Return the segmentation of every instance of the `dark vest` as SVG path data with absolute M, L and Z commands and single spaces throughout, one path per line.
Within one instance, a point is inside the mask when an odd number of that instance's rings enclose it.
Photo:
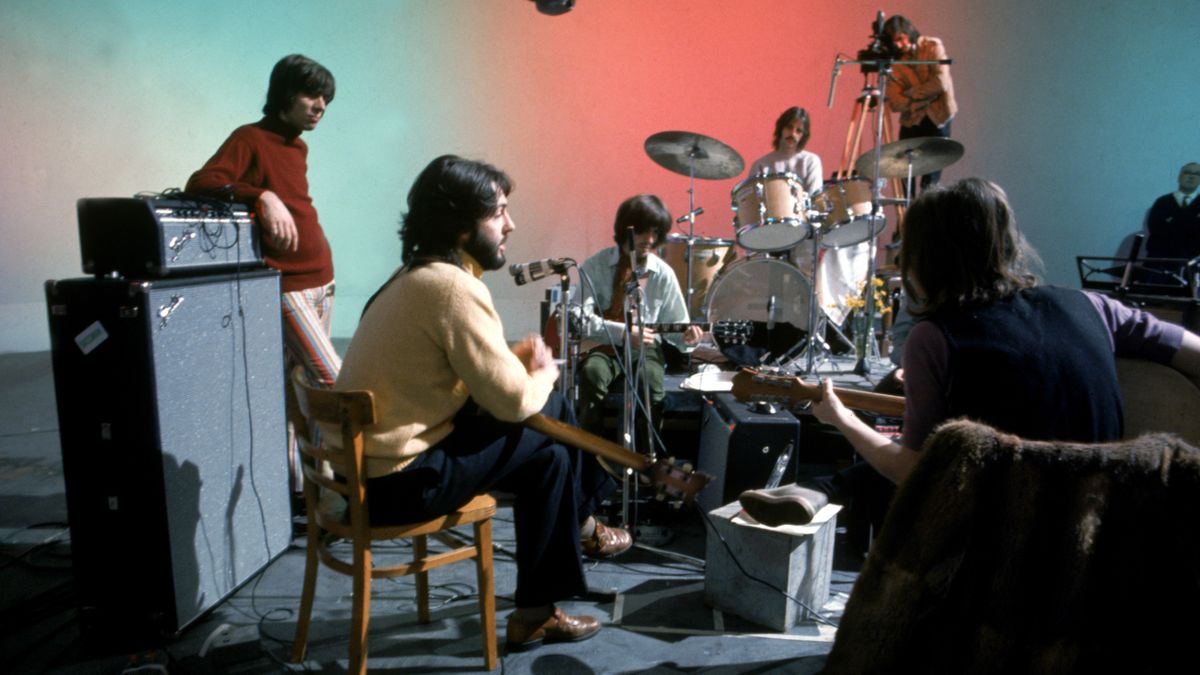
M 962 310 L 934 317 L 948 341 L 950 380 L 948 394 L 950 418 L 965 416 L 1027 439 L 1096 442 L 1119 439 L 1123 433 L 1123 406 L 1108 331 L 1091 302 L 1079 291 L 1039 286 L 982 307 Z

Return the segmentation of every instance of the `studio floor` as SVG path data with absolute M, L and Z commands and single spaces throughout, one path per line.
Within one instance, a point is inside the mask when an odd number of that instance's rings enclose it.
M 304 562 L 302 537 L 172 640 L 134 646 L 96 638 L 82 631 L 73 587 L 66 503 L 50 356 L 45 353 L 0 354 L 0 561 L 0 657 L 7 673 L 99 673 L 152 672 L 191 673 L 345 672 L 351 581 L 323 568 L 320 574 L 308 658 L 303 664 L 288 664 Z M 515 575 L 511 508 L 503 503 L 495 521 L 495 572 L 502 673 L 812 673 L 821 670 L 862 557 L 848 554 L 838 533 L 829 600 L 820 610 L 824 623 L 806 619 L 785 632 L 773 631 L 705 605 L 705 524 L 699 510 L 642 512 L 646 543 L 611 561 L 586 562 L 590 593 L 563 605 L 568 612 L 597 616 L 605 626 L 598 636 L 584 643 L 548 645 L 522 653 L 504 653 L 503 626 L 512 606 Z M 412 579 L 375 581 L 371 608 L 369 668 L 374 672 L 475 672 L 483 669 L 473 566 L 461 563 L 433 573 L 435 609 L 431 624 L 417 623 Z M 137 556 L 138 550 L 112 550 L 112 556 Z

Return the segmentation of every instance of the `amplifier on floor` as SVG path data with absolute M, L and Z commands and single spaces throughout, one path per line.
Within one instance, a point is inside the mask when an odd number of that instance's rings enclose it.
M 88 278 L 46 282 L 46 293 L 76 596 L 84 628 L 90 632 L 112 630 L 131 640 L 173 635 L 224 599 L 286 549 L 292 533 L 288 490 L 279 273 L 271 269 L 238 274 L 144 281 Z
M 176 198 L 84 198 L 77 201 L 79 235 L 83 272 L 100 276 L 115 274 L 136 279 L 197 274 L 263 266 L 258 230 L 254 214 L 245 205 L 200 198 L 191 199 L 181 196 Z
M 728 393 L 715 393 L 706 403 L 702 412 L 700 447 L 697 468 L 716 477 L 697 497 L 698 503 L 706 512 L 735 500 L 743 490 L 765 487 L 782 453 L 791 452 L 779 484 L 795 483 L 800 447 L 800 422 L 794 415 L 786 410 L 771 412 L 756 411 L 748 404 L 738 400 Z

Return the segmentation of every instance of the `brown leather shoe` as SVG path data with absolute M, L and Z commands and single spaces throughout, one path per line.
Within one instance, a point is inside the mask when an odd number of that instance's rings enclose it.
M 742 493 L 739 498 L 741 505 L 749 516 L 760 523 L 772 527 L 788 524 L 801 525 L 809 523 L 818 511 L 828 503 L 828 497 L 819 491 L 793 484 L 789 484 L 772 489 L 749 490 Z
M 509 650 L 518 651 L 535 647 L 545 642 L 578 642 L 594 636 L 601 628 L 599 621 L 589 616 L 570 616 L 556 606 L 552 615 L 540 623 L 519 621 L 510 616 L 506 628 L 506 642 Z
M 629 549 L 632 544 L 632 537 L 628 531 L 620 528 L 606 526 L 598 520 L 595 520 L 595 532 L 589 537 L 581 539 L 582 552 L 589 557 L 598 558 L 608 558 L 613 557 Z

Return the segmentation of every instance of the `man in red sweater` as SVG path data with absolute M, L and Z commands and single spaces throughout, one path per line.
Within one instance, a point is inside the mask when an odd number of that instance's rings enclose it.
M 237 128 L 203 167 L 188 179 L 186 191 L 219 197 L 247 204 L 257 212 L 266 264 L 281 272 L 282 307 L 285 344 L 289 365 L 303 364 L 313 382 L 332 387 L 342 363 L 330 340 L 334 278 L 331 252 L 311 199 L 307 181 L 307 145 L 299 136 L 316 128 L 335 93 L 335 78 L 325 67 L 301 55 L 295 53 L 280 60 L 272 70 L 262 120 Z

